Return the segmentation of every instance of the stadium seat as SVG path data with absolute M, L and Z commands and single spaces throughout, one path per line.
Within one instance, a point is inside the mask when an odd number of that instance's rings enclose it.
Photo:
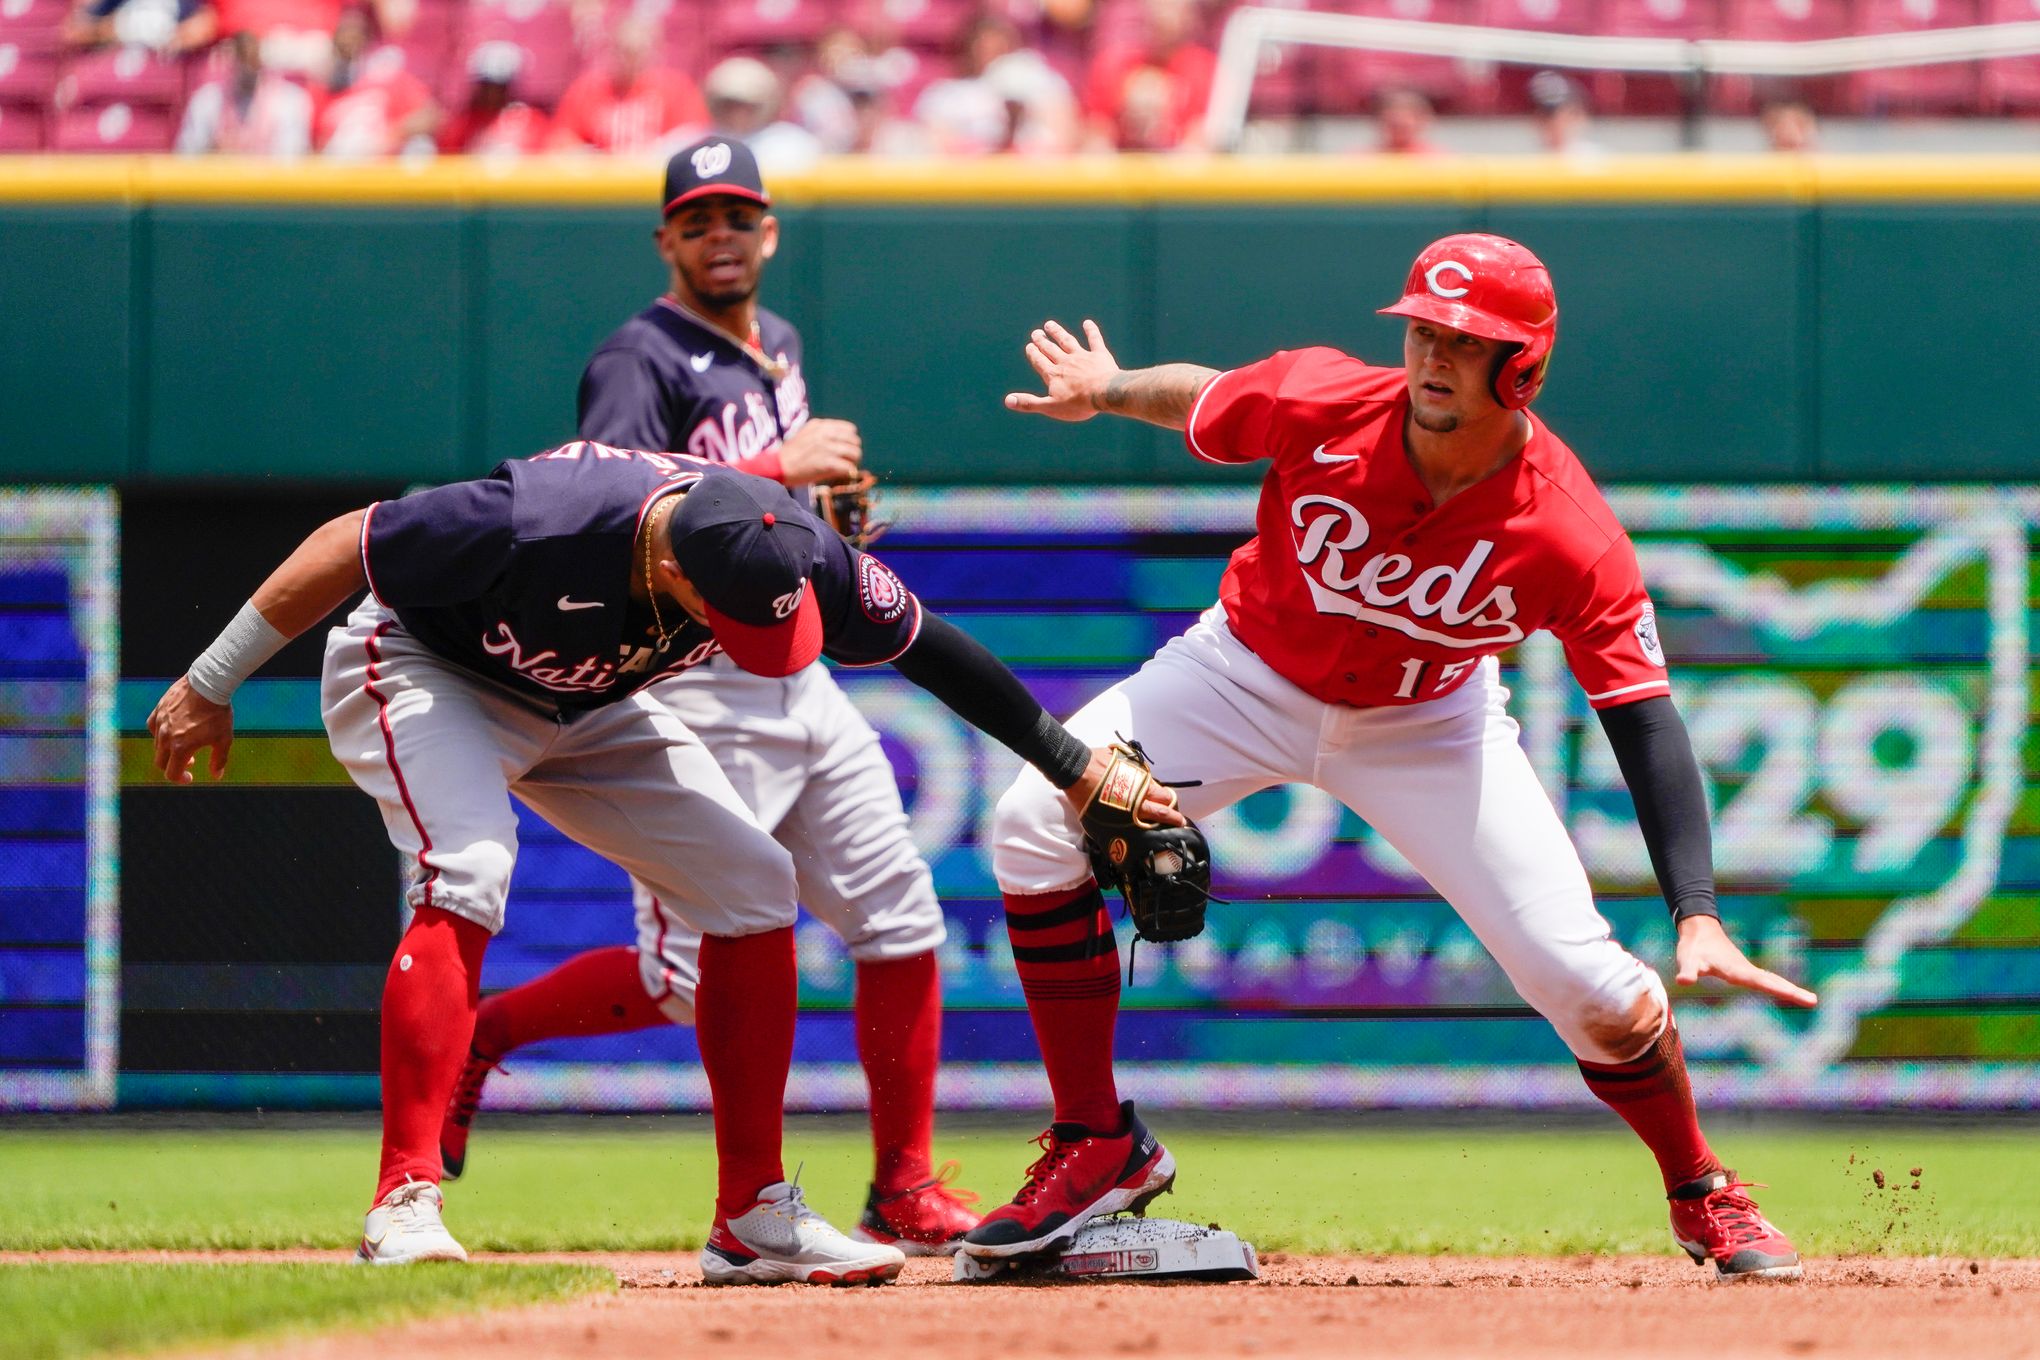
M 97 107 L 75 107 L 59 112 L 49 144 L 54 151 L 125 153 L 159 152 L 170 150 L 175 140 L 176 121 L 171 109 L 152 106 L 134 107 L 121 102 Z
M 1600 30 L 1610 36 L 1692 40 L 1718 36 L 1722 26 L 1721 0 L 1603 0 Z M 1679 113 L 1685 104 L 1681 79 L 1675 76 L 1646 73 L 1601 72 L 1594 75 L 1590 81 L 1595 107 L 1602 112 L 1665 115 Z
M 420 4 L 412 25 L 397 44 L 405 53 L 405 70 L 437 91 L 440 86 L 447 67 L 459 42 L 462 16 L 459 7 L 438 0 L 427 0 Z
M 61 27 L 71 7 L 67 0 L 0 0 L 0 35 L 21 31 L 56 30 Z
M 777 46 L 809 44 L 836 19 L 839 7 L 835 0 L 724 0 L 710 8 L 707 17 L 706 39 L 714 59 L 733 52 L 758 53 Z
M 1982 63 L 1980 104 L 1984 113 L 2016 113 L 2040 110 L 2040 55 L 1986 61 Z M 2040 0 L 1985 0 L 1983 15 L 1985 23 L 2040 22 Z
M 1738 39 L 1777 41 L 1801 41 L 1848 35 L 1854 31 L 1847 0 L 1728 0 L 1724 24 L 1725 36 Z M 1711 102 L 1718 112 L 1749 113 L 1756 107 L 1759 90 L 1748 76 L 1720 76 L 1712 83 Z M 1847 78 L 1829 77 L 1791 83 L 1793 92 L 1823 111 L 1833 111 L 1842 104 Z
M 153 105 L 168 108 L 179 103 L 186 91 L 187 79 L 182 63 L 163 60 L 145 48 L 124 47 L 102 49 L 71 60 L 59 82 L 54 101 L 61 107 L 124 104 L 135 106 Z
M 919 50 L 948 52 L 953 49 L 978 8 L 969 0 L 850 0 L 842 16 L 862 32 L 883 33 L 899 44 Z
M 447 72 L 449 104 L 455 94 L 464 95 L 467 85 L 466 67 L 469 54 L 483 42 L 497 40 L 513 41 L 523 48 L 529 59 L 515 84 L 521 98 L 550 111 L 583 65 L 583 56 L 576 43 L 572 14 L 567 4 L 552 0 L 535 3 L 528 0 L 515 4 L 477 4 L 469 11 L 459 48 L 459 58 Z
M 55 31 L 39 30 L 25 30 L 13 33 L 0 32 L 0 103 L 42 105 L 50 99 L 59 75 L 60 53 Z
M 1341 114 L 1368 112 L 1381 90 L 1399 88 L 1414 89 L 1436 104 L 1457 106 L 1468 101 L 1463 97 L 1470 84 L 1486 88 L 1488 71 L 1469 72 L 1462 63 L 1449 58 L 1369 50 L 1320 48 L 1313 75 L 1315 102 L 1320 112 Z M 1476 0 L 1340 0 L 1337 11 L 1370 17 L 1444 23 L 1472 23 L 1477 21 Z
M 39 151 L 43 145 L 44 110 L 36 104 L 0 103 L 0 153 L 16 153 Z
M 1968 112 L 1976 106 L 1978 73 L 1976 63 L 1943 63 L 1861 72 L 1852 79 L 1851 102 L 1856 109 L 1867 114 Z M 1863 0 L 1858 17 L 1864 31 L 1871 34 L 1897 34 L 1976 24 L 1980 20 L 1976 0 Z

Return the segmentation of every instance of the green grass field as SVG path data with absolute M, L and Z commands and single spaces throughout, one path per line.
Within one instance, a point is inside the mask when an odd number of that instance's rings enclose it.
M 1153 1212 L 1236 1228 L 1267 1250 L 1510 1254 L 1669 1251 L 1654 1165 L 1623 1131 L 1509 1133 L 1480 1129 L 1366 1131 L 1364 1116 L 1351 1134 L 1323 1130 L 1266 1136 L 1171 1127 L 1166 1116 L 1156 1121 L 1181 1166 L 1177 1192 Z M 0 1131 L 0 1164 L 9 1193 L 0 1199 L 0 1249 L 350 1247 L 357 1236 L 377 1157 L 373 1133 L 350 1131 L 192 1132 Z M 1971 1131 L 1890 1127 L 1726 1132 L 1715 1142 L 1734 1167 L 1772 1187 L 1758 1195 L 1767 1213 L 1812 1254 L 2040 1256 L 2040 1187 L 2030 1126 Z M 695 1249 L 708 1226 L 713 1170 L 702 1120 L 649 1121 L 649 1132 L 497 1126 L 479 1125 L 467 1178 L 448 1187 L 448 1225 L 471 1250 Z M 803 1160 L 811 1201 L 847 1230 L 860 1208 L 869 1152 L 863 1136 L 840 1122 L 825 1129 L 796 1124 L 787 1142 L 788 1168 Z M 994 1202 L 1011 1193 L 1034 1149 L 1017 1131 L 942 1137 L 938 1153 L 963 1161 L 963 1182 Z
M 338 1327 L 386 1323 L 437 1313 L 562 1299 L 615 1287 L 610 1273 L 580 1266 L 431 1266 L 394 1270 L 353 1269 L 340 1265 L 66 1264 L 19 1265 L 0 1268 L 0 1352 L 13 1360 L 54 1360 L 112 1352 L 135 1352 L 205 1341 L 232 1341 L 260 1335 L 321 1332 Z

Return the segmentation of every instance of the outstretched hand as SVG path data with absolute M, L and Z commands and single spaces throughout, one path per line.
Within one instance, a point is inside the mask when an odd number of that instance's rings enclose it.
M 226 773 L 233 736 L 233 707 L 215 704 L 195 692 L 183 676 L 171 685 L 148 718 L 147 729 L 154 740 L 153 766 L 170 782 L 184 784 L 192 782 L 192 769 L 199 749 L 210 747 L 209 774 L 216 781 Z
M 1687 987 L 1706 977 L 1759 993 L 1789 1005 L 1810 1009 L 1818 1003 L 1816 994 L 1782 976 L 1752 964 L 1728 935 L 1717 918 L 1705 916 L 1690 916 L 1679 922 L 1676 952 L 1676 983 Z
M 1067 422 L 1087 421 L 1101 410 L 1099 402 L 1112 378 L 1121 371 L 1094 321 L 1083 321 L 1084 342 L 1052 319 L 1033 331 L 1026 347 L 1027 359 L 1043 382 L 1045 394 L 1009 393 L 1004 405 L 1012 411 L 1039 414 Z

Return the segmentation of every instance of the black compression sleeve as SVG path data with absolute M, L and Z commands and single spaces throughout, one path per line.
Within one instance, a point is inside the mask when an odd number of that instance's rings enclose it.
M 1702 777 L 1684 724 L 1670 697 L 1660 696 L 1599 711 L 1599 717 L 1631 794 L 1651 862 L 1675 921 L 1696 915 L 1720 917 L 1712 871 L 1711 831 Z
M 968 634 L 932 613 L 925 613 L 915 642 L 892 663 L 905 677 L 932 694 L 965 720 L 1006 746 L 1043 773 L 1058 788 L 1070 788 L 1083 774 L 1090 760 L 1090 749 L 1057 722 L 1002 662 Z

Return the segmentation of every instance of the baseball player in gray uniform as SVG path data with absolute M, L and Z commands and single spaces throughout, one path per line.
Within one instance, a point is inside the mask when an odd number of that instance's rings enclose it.
M 234 689 L 283 645 L 367 587 L 368 594 L 327 640 L 322 713 L 336 758 L 375 801 L 406 866 L 411 918 L 386 979 L 382 1019 L 382 1168 L 357 1255 L 377 1265 L 466 1257 L 442 1219 L 440 1121 L 473 1034 L 483 951 L 503 920 L 518 828 L 510 794 L 644 883 L 677 921 L 703 934 L 694 1002 L 696 1031 L 713 1098 L 718 1174 L 716 1209 L 700 1265 L 709 1283 L 882 1283 L 905 1264 L 898 1248 L 849 1239 L 808 1208 L 782 1168 L 782 1110 L 794 1039 L 796 876 L 791 854 L 763 828 L 704 745 L 648 688 L 723 651 L 756 675 L 794 677 L 825 653 L 843 664 L 891 664 L 1087 804 L 1110 762 L 1071 737 L 992 655 L 922 605 L 880 561 L 856 550 L 774 483 L 683 456 L 579 442 L 500 466 L 489 476 L 377 503 L 322 525 L 276 570 L 150 715 L 157 769 L 182 784 L 203 748 L 216 778 L 228 764 Z M 1164 790 L 1150 815 L 1181 823 Z
M 936 955 L 946 930 L 929 868 L 915 847 L 893 773 L 875 732 L 819 663 L 782 678 L 756 675 L 718 655 L 648 691 L 704 742 L 757 820 L 791 855 L 803 905 L 842 938 L 855 965 L 854 1029 L 869 1088 L 875 1171 L 856 1236 L 916 1254 L 949 1252 L 980 1219 L 950 1183 L 956 1164 L 934 1168 L 931 1149 L 942 994 Z M 810 418 L 797 331 L 755 300 L 762 268 L 777 248 L 777 226 L 752 153 L 732 138 L 708 138 L 678 152 L 668 165 L 657 245 L 670 270 L 670 288 L 605 341 L 586 367 L 579 400 L 582 437 L 617 446 L 685 452 L 793 487 L 843 482 L 859 476 L 862 447 L 850 422 Z M 637 881 L 637 944 L 593 950 L 481 1004 L 473 1046 L 447 1111 L 440 1147 L 448 1177 L 460 1175 L 485 1081 L 511 1052 L 541 1040 L 693 1023 L 701 936 L 659 894 Z

